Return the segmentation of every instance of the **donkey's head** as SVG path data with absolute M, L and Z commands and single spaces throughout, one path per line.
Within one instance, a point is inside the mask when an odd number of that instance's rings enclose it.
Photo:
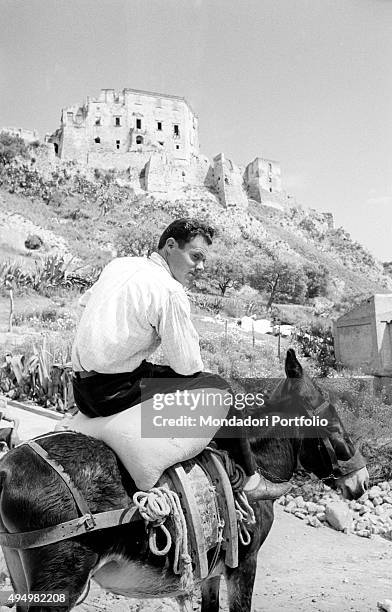
M 350 499 L 360 497 L 367 488 L 369 476 L 366 468 L 364 459 L 354 446 L 329 398 L 325 398 L 320 388 L 304 371 L 295 354 L 294 349 L 288 349 L 285 364 L 286 378 L 275 389 L 270 399 L 271 403 L 283 407 L 287 418 L 297 416 L 296 433 L 300 439 L 299 459 L 303 467 L 334 488 L 340 489 L 345 497 Z

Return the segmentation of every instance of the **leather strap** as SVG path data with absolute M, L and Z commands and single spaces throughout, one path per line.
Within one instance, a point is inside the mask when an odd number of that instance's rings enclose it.
M 81 515 L 77 518 L 62 523 L 57 525 L 43 528 L 34 531 L 13 533 L 0 532 L 0 545 L 7 547 L 19 549 L 26 549 L 40 547 L 94 531 L 129 523 L 140 518 L 135 505 L 123 508 L 92 514 L 86 501 L 62 466 L 54 460 L 50 458 L 48 454 L 40 445 L 33 441 L 27 441 L 18 446 L 26 445 L 47 463 L 62 479 L 70 492 Z M 50 437 L 50 433 L 41 437 Z M 56 432 L 51 435 L 54 435 L 61 432 Z
M 136 520 L 142 520 L 137 510 L 136 506 L 132 505 L 126 508 L 122 508 L 94 514 L 94 526 L 90 528 L 89 523 L 91 518 L 90 514 L 50 527 L 32 531 L 13 533 L 0 532 L 0 546 L 18 549 L 29 549 L 47 545 L 95 531 L 126 524 Z
M 334 448 L 329 437 L 327 436 L 322 436 L 321 439 L 329 456 L 332 467 L 332 471 L 331 478 L 338 479 L 356 471 L 366 466 L 366 462 L 358 450 L 356 450 L 354 455 L 349 460 L 343 461 L 338 459 Z M 312 411 L 305 409 L 309 416 L 315 415 L 317 416 L 322 414 L 323 412 L 330 404 L 329 400 L 325 400 L 322 404 Z
M 75 377 L 77 380 L 81 380 L 92 377 L 97 375 L 98 373 L 94 371 L 77 371 L 79 372 L 74 372 Z
M 94 520 L 87 503 L 73 482 L 70 476 L 65 471 L 62 466 L 50 458 L 48 454 L 40 445 L 33 441 L 28 441 L 24 444 L 28 446 L 48 464 L 62 479 L 71 493 L 78 509 L 81 515 L 90 515 L 92 522 Z

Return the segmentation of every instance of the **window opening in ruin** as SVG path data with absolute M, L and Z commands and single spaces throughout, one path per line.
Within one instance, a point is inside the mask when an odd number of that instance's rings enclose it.
M 71 121 L 73 121 L 73 112 L 67 112 L 67 119 Z
M 95 139 L 95 143 L 99 144 L 101 141 L 100 137 L 96 137 Z
M 174 134 L 175 136 L 179 136 L 179 126 L 178 124 L 174 124 Z
M 136 144 L 143 144 L 143 140 L 142 136 L 137 136 L 136 139 Z
M 272 187 L 270 187 L 269 190 L 272 194 Z
M 100 124 L 101 126 L 101 118 L 99 117 L 97 117 L 95 121 L 95 125 L 99 126 Z
M 139 118 L 137 118 L 136 121 L 136 129 L 141 129 L 142 127 L 142 120 Z
M 118 151 L 120 148 L 120 140 L 116 140 L 116 147 Z
M 180 148 L 180 146 L 178 145 L 176 145 L 176 149 L 179 150 Z
M 121 126 L 121 124 L 120 117 L 115 117 L 115 124 L 116 128 L 117 126 Z
M 269 163 L 269 170 L 271 173 L 272 169 L 272 163 Z
M 158 131 L 162 131 L 162 123 L 163 122 L 159 121 L 157 123 L 157 129 Z
M 59 147 L 57 143 L 54 143 L 54 148 L 56 156 L 57 155 L 59 150 Z

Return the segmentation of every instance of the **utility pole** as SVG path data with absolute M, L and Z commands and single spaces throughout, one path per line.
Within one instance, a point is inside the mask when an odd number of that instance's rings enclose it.
M 281 358 L 281 322 L 280 318 L 276 317 L 274 317 L 273 321 L 275 326 L 278 328 L 278 352 L 277 354 L 280 361 Z

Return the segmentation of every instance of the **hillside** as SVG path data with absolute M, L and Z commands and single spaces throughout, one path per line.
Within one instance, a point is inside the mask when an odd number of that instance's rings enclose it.
M 3 259 L 22 258 L 29 262 L 40 254 L 25 249 L 24 242 L 29 234 L 38 234 L 44 243 L 39 253 L 59 252 L 73 257 L 77 267 L 100 267 L 116 254 L 124 241 L 131 245 L 135 231 L 156 234 L 173 219 L 182 216 L 196 216 L 204 219 L 217 228 L 218 238 L 215 249 L 220 254 L 235 250 L 235 257 L 245 257 L 250 267 L 261 253 L 269 257 L 280 257 L 297 267 L 311 266 L 323 268 L 328 276 L 328 296 L 335 303 L 348 297 L 392 290 L 392 278 L 367 250 L 352 240 L 344 228 L 333 229 L 323 214 L 297 206 L 285 207 L 283 212 L 250 200 L 247 210 L 234 207 L 224 209 L 214 194 L 206 188 L 185 187 L 182 191 L 173 191 L 164 195 L 145 192 L 131 187 L 112 172 L 92 171 L 69 162 L 41 160 L 36 148 L 33 157 L 3 165 L 0 178 L 0 251 Z

